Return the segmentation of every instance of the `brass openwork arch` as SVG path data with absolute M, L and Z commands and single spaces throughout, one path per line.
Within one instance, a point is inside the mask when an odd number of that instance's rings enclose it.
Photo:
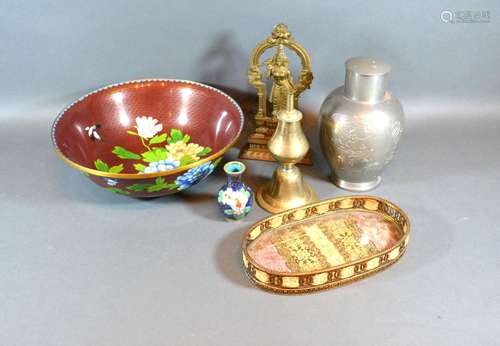
M 250 83 L 257 89 L 259 101 L 258 108 L 255 118 L 257 126 L 260 127 L 264 125 L 266 118 L 268 119 L 266 99 L 266 86 L 262 75 L 260 59 L 265 51 L 276 46 L 283 46 L 287 47 L 296 53 L 299 57 L 301 62 L 302 68 L 297 82 L 293 84 L 295 100 L 295 105 L 298 105 L 298 96 L 306 89 L 310 88 L 313 79 L 313 75 L 311 69 L 311 63 L 309 55 L 305 49 L 297 42 L 293 38 L 286 25 L 282 23 L 275 26 L 272 32 L 271 36 L 260 42 L 254 49 L 251 56 L 248 72 L 248 78 Z
M 286 109 L 286 103 L 287 95 L 291 93 L 294 95 L 294 104 L 297 108 L 299 95 L 306 89 L 310 88 L 313 78 L 311 67 L 311 61 L 308 53 L 299 43 L 295 41 L 285 24 L 281 23 L 275 26 L 270 37 L 266 38 L 257 45 L 252 52 L 248 72 L 248 82 L 257 89 L 258 97 L 258 107 L 255 117 L 256 130 L 248 137 L 248 144 L 240 153 L 240 158 L 270 161 L 276 161 L 267 148 L 267 143 L 274 133 L 277 123 L 277 112 Z M 298 55 L 302 68 L 297 80 L 295 82 L 289 68 L 288 59 L 285 52 L 286 47 Z M 272 106 L 272 112 L 267 111 L 268 103 L 266 85 L 262 65 L 265 65 L 266 72 L 266 78 L 272 80 L 272 87 L 269 93 L 269 100 Z M 265 52 L 276 46 L 276 53 L 269 59 L 261 63 L 260 59 Z M 300 163 L 305 164 L 313 164 L 308 154 Z

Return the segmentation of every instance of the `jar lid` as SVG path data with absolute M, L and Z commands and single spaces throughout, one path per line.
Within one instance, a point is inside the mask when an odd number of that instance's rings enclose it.
M 386 78 L 391 69 L 390 65 L 382 61 L 371 58 L 361 57 L 348 59 L 345 64 L 346 72 L 344 90 L 346 97 L 358 102 L 369 103 L 374 103 L 381 102 L 385 99 L 386 83 Z
M 365 57 L 354 57 L 356 58 L 351 58 L 346 61 L 345 66 L 346 70 L 351 71 L 357 74 L 365 76 L 376 76 L 388 74 L 391 70 L 391 66 L 383 61 L 376 59 Z

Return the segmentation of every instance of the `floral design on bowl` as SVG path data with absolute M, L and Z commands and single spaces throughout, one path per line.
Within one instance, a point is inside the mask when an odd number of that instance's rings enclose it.
M 243 125 L 243 115 L 237 103 L 227 95 L 212 87 L 190 81 L 154 79 L 126 82 L 105 87 L 90 93 L 74 102 L 58 115 L 52 129 L 52 139 L 57 152 L 63 160 L 81 171 L 93 181 L 107 190 L 119 194 L 137 197 L 155 197 L 174 193 L 186 189 L 203 180 L 214 171 L 224 154 L 237 140 Z
M 163 125 L 156 119 L 152 117 L 140 116 L 135 119 L 137 125 L 135 126 L 137 133 L 129 129 L 126 134 L 139 137 L 141 143 L 143 147 L 140 153 L 136 153 L 121 146 L 115 146 L 112 153 L 124 161 L 118 165 L 110 167 L 102 159 L 97 159 L 94 163 L 96 169 L 105 172 L 119 173 L 123 171 L 124 165 L 129 164 L 125 161 L 132 161 L 134 169 L 140 174 L 145 174 L 170 171 L 197 161 L 209 154 L 212 150 L 209 146 L 203 147 L 198 144 L 190 142 L 191 136 L 184 134 L 181 130 L 174 128 L 170 129 L 170 134 L 164 133 L 158 134 L 163 129 Z

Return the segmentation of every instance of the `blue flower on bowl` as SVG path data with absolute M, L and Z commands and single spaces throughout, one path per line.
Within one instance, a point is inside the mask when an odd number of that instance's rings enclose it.
M 118 182 L 117 180 L 104 177 L 103 178 L 104 182 L 105 181 L 107 185 L 111 186 L 115 186 L 119 183 Z
M 164 159 L 166 160 L 161 160 L 154 162 L 149 163 L 149 165 L 144 169 L 144 173 L 153 173 L 172 170 L 178 168 L 180 165 L 180 161 L 176 160 Z
M 190 169 L 182 175 L 176 178 L 175 182 L 178 186 L 178 190 L 182 190 L 186 189 L 204 179 L 214 171 L 215 165 L 210 161 L 198 166 Z

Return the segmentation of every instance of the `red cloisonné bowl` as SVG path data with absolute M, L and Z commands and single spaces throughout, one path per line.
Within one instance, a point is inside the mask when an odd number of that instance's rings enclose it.
M 80 98 L 63 110 L 57 117 L 52 128 L 52 140 L 58 154 L 64 161 L 81 171 L 97 184 L 112 192 L 135 197 L 155 197 L 171 194 L 186 189 L 202 180 L 212 173 L 226 151 L 235 143 L 243 127 L 243 114 L 237 103 L 229 96 L 215 88 L 195 82 L 169 79 L 152 79 L 126 82 L 103 87 Z

